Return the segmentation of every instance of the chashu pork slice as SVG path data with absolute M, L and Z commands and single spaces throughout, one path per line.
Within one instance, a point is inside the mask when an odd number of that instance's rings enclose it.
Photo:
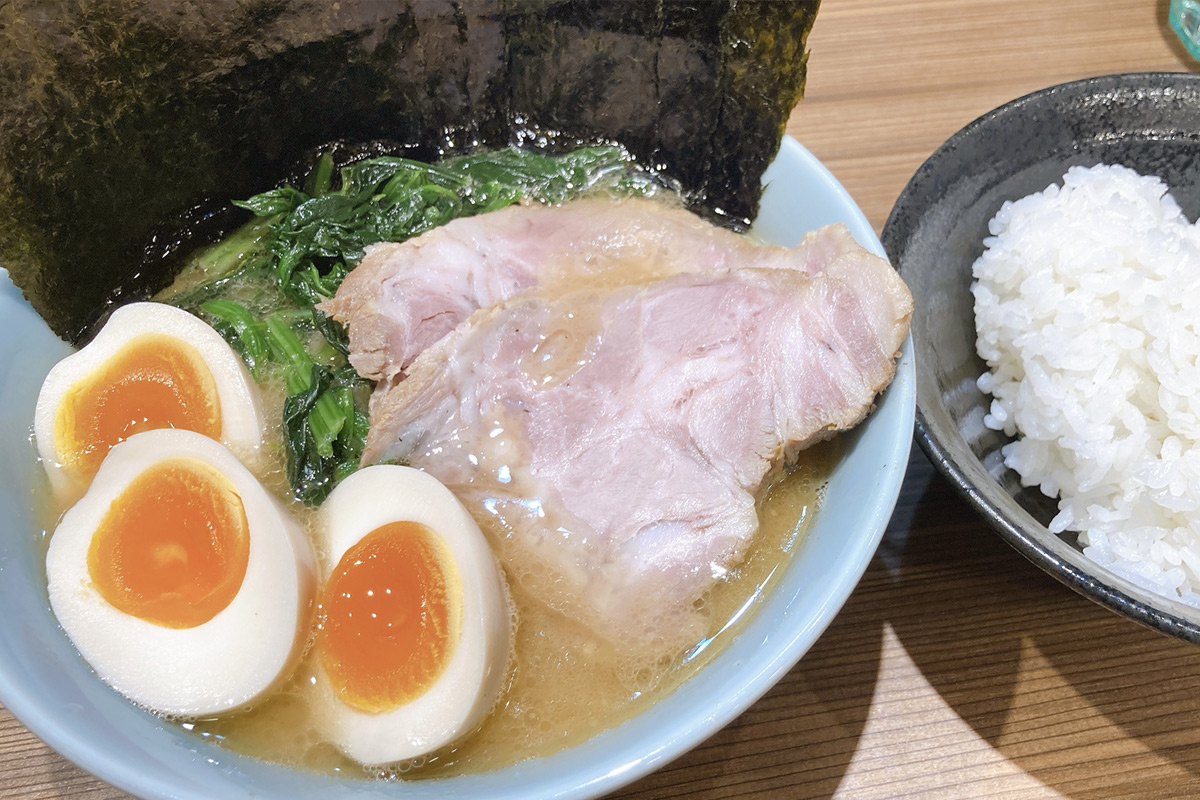
M 800 447 L 857 424 L 895 373 L 895 358 L 907 331 L 913 301 L 889 263 L 860 250 L 834 258 L 823 272 L 748 268 L 680 274 L 636 285 L 585 288 L 551 296 L 534 291 L 482 310 L 418 356 L 401 379 L 379 383 L 372 399 L 370 436 L 364 460 L 402 459 L 447 483 L 480 522 L 514 578 L 545 603 L 618 639 L 682 648 L 704 636 L 704 622 L 694 603 L 729 567 L 740 561 L 758 524 L 754 497 L 770 473 Z
M 815 270 L 839 254 L 860 250 L 844 226 L 828 227 L 796 248 L 763 247 L 745 237 L 713 225 L 683 209 L 645 198 L 589 197 L 558 206 L 526 205 L 456 220 L 403 243 L 385 243 L 368 246 L 365 257 L 344 281 L 335 297 L 320 308 L 349 327 L 352 363 L 360 374 L 373 380 L 390 380 L 406 368 L 419 353 L 448 333 L 477 309 L 535 289 L 550 294 L 586 286 L 602 287 L 640 282 L 682 272 L 753 266 Z

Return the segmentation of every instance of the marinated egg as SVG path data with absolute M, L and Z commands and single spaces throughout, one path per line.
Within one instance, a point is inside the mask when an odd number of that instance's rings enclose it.
M 34 425 L 38 449 L 56 493 L 70 501 L 83 491 L 112 446 L 140 431 L 175 427 L 195 431 L 225 443 L 244 460 L 251 459 L 262 441 L 263 419 L 259 392 L 239 356 L 214 329 L 190 313 L 166 304 L 134 303 L 117 309 L 91 343 L 54 366 L 43 384 L 36 407 Z
M 248 705 L 283 679 L 308 643 L 315 586 L 315 565 L 311 548 L 300 527 L 230 451 L 219 443 L 192 431 L 162 429 L 139 433 L 112 447 L 86 493 L 64 516 L 51 538 L 46 561 L 50 604 L 61 625 L 83 657 L 102 679 L 135 702 L 165 714 L 184 716 L 214 714 Z
M 499 567 L 477 524 L 451 492 L 433 477 L 416 469 L 380 464 L 357 471 L 336 487 L 320 510 L 319 527 L 326 541 L 328 564 L 318 607 L 318 690 L 332 740 L 349 757 L 369 767 L 414 759 L 469 733 L 496 703 L 507 671 L 511 634 L 511 612 Z

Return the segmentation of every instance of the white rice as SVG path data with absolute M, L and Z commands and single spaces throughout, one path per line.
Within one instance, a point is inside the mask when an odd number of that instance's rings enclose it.
M 978 351 L 990 369 L 977 380 L 981 390 L 994 396 L 985 425 L 1019 438 L 1003 448 L 1005 464 L 1049 496 L 1059 496 L 1059 511 L 1049 526 L 1054 533 L 1075 530 L 1087 556 L 1141 586 L 1200 608 L 1200 229 L 1185 218 L 1163 182 L 1119 166 L 1071 167 L 1059 185 L 1004 205 L 990 223 L 984 252 L 973 266 Z

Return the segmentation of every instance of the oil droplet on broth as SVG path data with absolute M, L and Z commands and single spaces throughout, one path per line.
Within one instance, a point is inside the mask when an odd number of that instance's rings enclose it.
M 533 386 L 539 389 L 548 389 L 560 385 L 578 372 L 590 359 L 590 345 L 599 335 L 599 324 L 588 319 L 579 320 L 582 314 L 591 317 L 597 316 L 595 311 L 589 308 L 578 313 L 572 312 L 561 320 L 549 320 L 539 343 L 520 360 L 520 369 Z

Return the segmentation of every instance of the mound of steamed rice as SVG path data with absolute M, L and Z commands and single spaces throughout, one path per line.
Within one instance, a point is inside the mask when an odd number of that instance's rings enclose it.
M 1059 511 L 1049 526 L 1052 533 L 1075 530 L 1087 556 L 1141 586 L 1200 608 L 1200 229 L 1185 218 L 1163 182 L 1117 165 L 1069 169 L 1062 184 L 1004 205 L 990 223 L 984 252 L 973 266 L 978 351 L 990 369 L 977 380 L 981 390 L 994 396 L 984 424 L 1018 438 L 1003 448 L 1005 464 L 1049 496 L 1059 496 Z

